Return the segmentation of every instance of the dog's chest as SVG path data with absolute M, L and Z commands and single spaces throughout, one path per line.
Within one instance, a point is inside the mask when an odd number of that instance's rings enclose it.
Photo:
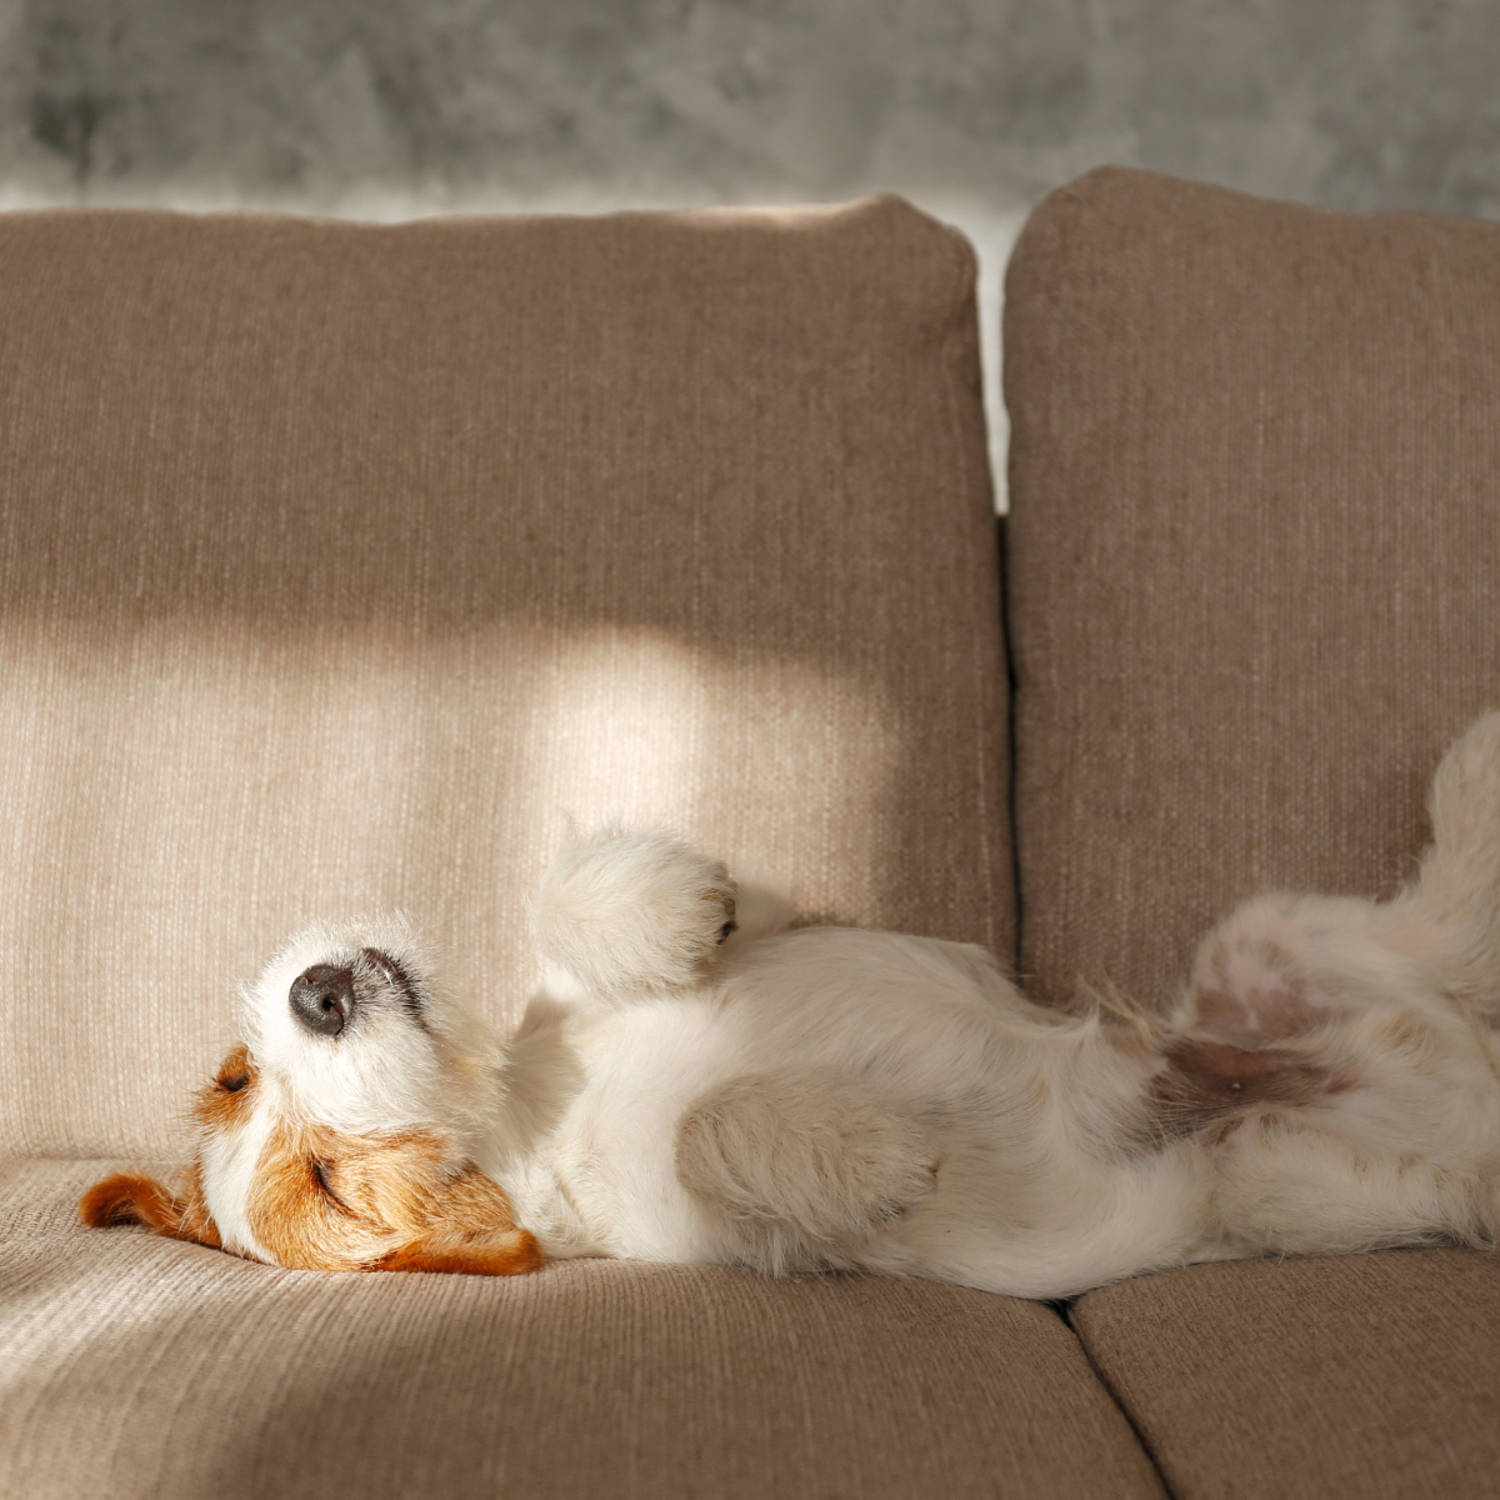
M 732 1028 L 710 1002 L 673 1000 L 633 1005 L 627 1009 L 571 1018 L 564 1023 L 564 1037 L 575 1064 L 575 1089 L 521 1179 L 509 1185 L 519 1217 L 554 1255 L 602 1253 L 636 1259 L 713 1259 L 712 1235 L 706 1217 L 680 1185 L 675 1165 L 677 1123 L 690 1101 L 741 1066 Z

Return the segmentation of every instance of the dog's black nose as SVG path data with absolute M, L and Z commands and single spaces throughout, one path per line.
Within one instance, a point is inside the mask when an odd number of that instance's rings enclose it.
M 320 964 L 310 967 L 293 982 L 289 996 L 291 1009 L 299 1022 L 310 1031 L 326 1035 L 336 1035 L 344 1029 L 355 1007 L 353 976 L 349 969 Z

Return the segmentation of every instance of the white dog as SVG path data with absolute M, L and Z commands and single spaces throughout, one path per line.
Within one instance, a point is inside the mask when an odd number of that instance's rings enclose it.
M 179 1191 L 134 1174 L 98 1183 L 81 1205 L 88 1223 L 144 1222 L 159 1231 L 285 1266 L 520 1273 L 569 1255 L 742 1264 L 773 1272 L 832 1267 L 935 1278 L 1027 1297 L 1060 1297 L 1148 1269 L 1271 1252 L 1329 1253 L 1440 1239 L 1493 1248 L 1500 1230 L 1500 712 L 1478 723 L 1443 759 L 1430 802 L 1436 837 L 1414 885 L 1391 902 L 1269 896 L 1242 907 L 1204 940 L 1183 995 L 1163 1019 L 1140 1012 L 1069 1017 L 1029 1004 L 982 949 L 939 941 L 838 928 L 788 929 L 752 916 L 721 865 L 663 837 L 625 832 L 575 844 L 546 874 L 535 922 L 545 979 L 514 1035 L 501 1042 L 442 989 L 419 945 L 400 922 L 312 930 L 289 945 L 245 994 L 245 1040 L 198 1099 L 198 1160 Z

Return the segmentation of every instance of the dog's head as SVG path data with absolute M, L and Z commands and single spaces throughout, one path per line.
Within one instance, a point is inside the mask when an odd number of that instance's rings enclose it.
M 244 1043 L 233 1050 L 193 1103 L 199 1151 L 180 1191 L 140 1174 L 117 1175 L 92 1187 L 79 1206 L 85 1222 L 95 1226 L 135 1222 L 160 1232 L 282 1266 L 313 1269 L 424 1269 L 509 1274 L 536 1269 L 544 1259 L 532 1235 L 515 1225 L 507 1197 L 472 1161 L 498 1086 L 499 1052 L 489 1031 L 434 983 L 431 967 L 403 921 L 389 920 L 341 928 L 315 927 L 292 941 L 243 994 Z

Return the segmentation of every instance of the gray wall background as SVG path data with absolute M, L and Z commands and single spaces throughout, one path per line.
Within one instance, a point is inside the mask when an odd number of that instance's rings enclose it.
M 1002 262 L 1025 211 L 1047 190 L 1101 161 L 1125 162 L 1336 208 L 1412 209 L 1500 217 L 1500 5 L 1494 0 L 904 0 L 595 0 L 0 0 L 0 207 L 74 203 L 275 208 L 383 219 L 430 213 L 839 200 L 875 190 L 894 190 L 966 229 L 980 249 L 992 406 L 998 420 L 996 322 Z

